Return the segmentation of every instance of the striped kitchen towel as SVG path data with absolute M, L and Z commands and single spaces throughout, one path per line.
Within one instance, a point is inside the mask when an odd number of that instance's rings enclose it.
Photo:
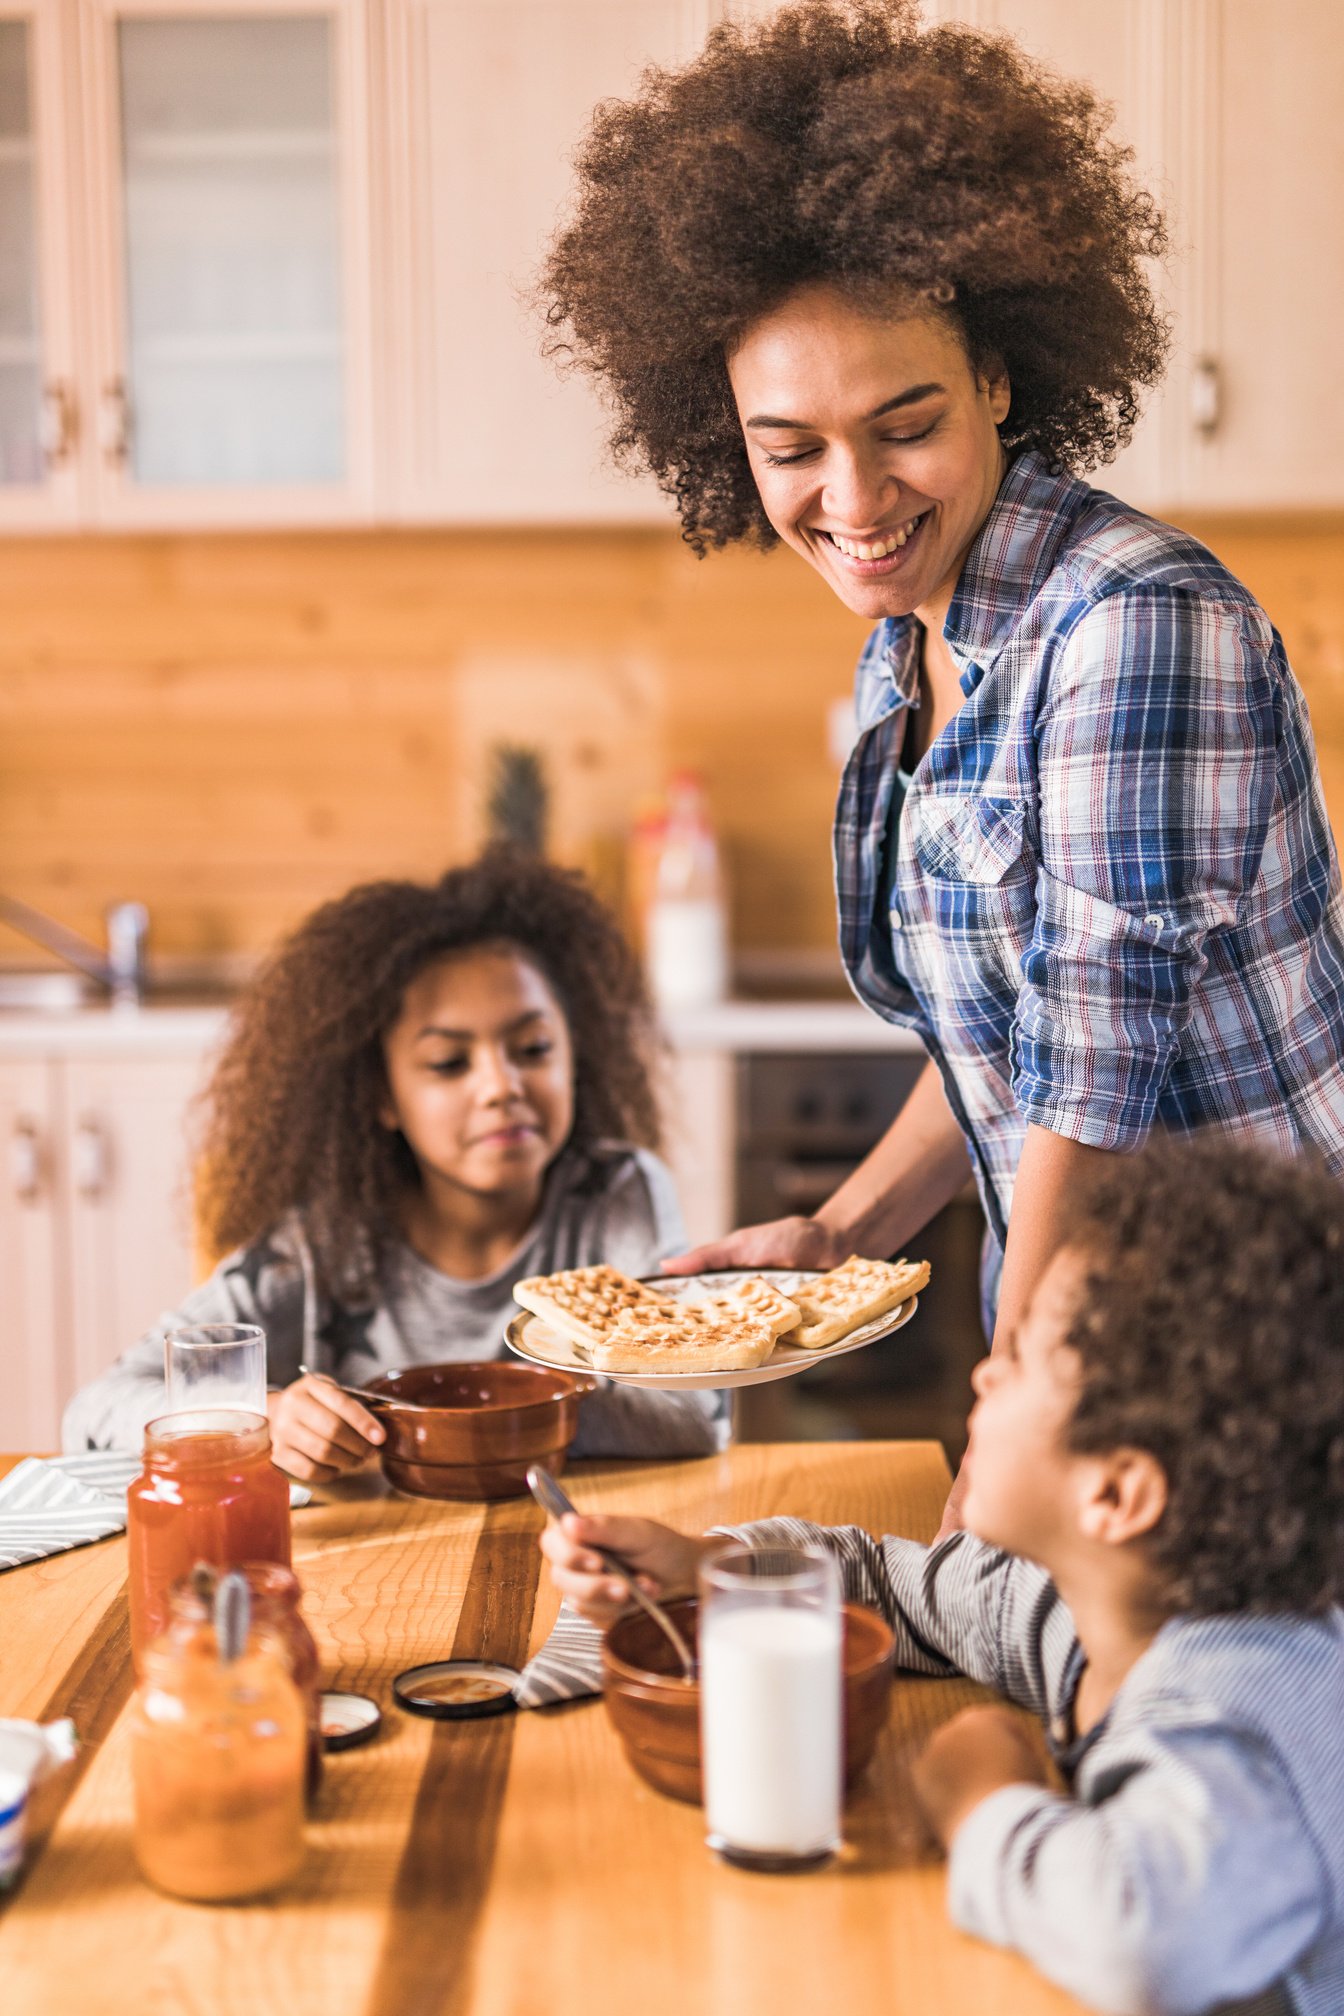
M 0 1571 L 111 1536 L 125 1528 L 126 1516 L 125 1491 L 140 1469 L 139 1458 L 119 1452 L 91 1452 L 53 1459 L 27 1458 L 0 1480 Z
M 126 1525 L 126 1492 L 142 1468 L 141 1456 L 117 1451 L 91 1451 L 48 1459 L 32 1457 L 22 1461 L 0 1481 L 0 1572 L 115 1535 Z M 312 1494 L 304 1486 L 290 1483 L 291 1506 L 309 1504 Z
M 514 1699 L 521 1708 L 544 1707 L 602 1692 L 601 1650 L 603 1633 L 564 1602 L 550 1636 L 524 1668 L 514 1689 Z

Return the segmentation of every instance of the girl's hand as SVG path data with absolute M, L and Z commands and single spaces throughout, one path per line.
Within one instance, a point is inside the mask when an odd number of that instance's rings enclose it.
M 828 1270 L 849 1257 L 853 1249 L 841 1236 L 813 1217 L 793 1216 L 738 1230 L 719 1241 L 707 1243 L 662 1262 L 662 1271 L 669 1274 L 690 1274 L 721 1268 L 777 1267 Z
M 330 1379 L 308 1373 L 289 1386 L 268 1396 L 267 1409 L 272 1441 L 272 1459 L 279 1468 L 300 1481 L 323 1483 L 364 1463 L 385 1439 L 385 1431 L 376 1418 Z
M 605 1629 L 630 1603 L 626 1581 L 608 1571 L 591 1547 L 597 1544 L 623 1556 L 638 1573 L 638 1579 L 645 1592 L 659 1598 L 692 1591 L 699 1561 L 710 1544 L 645 1519 L 567 1514 L 559 1523 L 549 1523 L 540 1541 L 556 1586 L 586 1619 Z
M 998 1704 L 965 1709 L 936 1731 L 912 1767 L 912 1784 L 930 1827 L 945 1849 L 971 1811 L 992 1793 L 1009 1784 L 1048 1785 L 1049 1776 L 1044 1754 L 1030 1727 L 1019 1712 Z

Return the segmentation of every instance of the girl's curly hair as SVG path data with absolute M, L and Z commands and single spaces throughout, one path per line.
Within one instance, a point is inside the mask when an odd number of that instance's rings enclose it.
M 237 1005 L 229 1038 L 206 1093 L 200 1213 L 202 1234 L 217 1253 L 252 1242 L 293 1210 L 301 1211 L 323 1277 L 332 1287 L 367 1293 L 380 1257 L 397 1233 L 402 1201 L 420 1175 L 406 1142 L 378 1119 L 388 1091 L 381 1039 L 399 1015 L 407 986 L 429 963 L 444 956 L 502 943 L 516 949 L 546 977 L 566 1015 L 573 1047 L 576 1103 L 570 1143 L 581 1150 L 607 1138 L 659 1146 L 659 1122 L 651 1075 L 655 1028 L 640 968 L 615 919 L 578 874 L 502 847 L 428 885 L 390 880 L 360 886 L 315 911 L 278 950 Z
M 1056 466 L 1089 467 L 1113 457 L 1133 430 L 1140 391 L 1160 378 L 1168 336 L 1141 264 L 1165 250 L 1164 226 L 1154 200 L 1130 181 L 1131 151 L 1107 136 L 1109 112 L 1088 89 L 1041 68 L 1007 39 L 955 26 L 921 27 L 916 0 L 801 0 L 756 27 L 718 26 L 689 66 L 647 69 L 636 98 L 600 104 L 578 158 L 578 210 L 554 242 L 539 282 L 549 353 L 598 377 L 616 410 L 611 445 L 620 462 L 649 469 L 678 507 L 685 539 L 700 554 L 735 540 L 774 543 L 750 471 L 724 360 L 746 327 L 803 284 L 830 283 L 888 313 L 894 301 L 950 315 L 978 369 L 999 360 L 1011 378 L 1012 410 L 999 433 L 1009 453 L 1032 446 Z
M 1072 1239 L 1087 1258 L 1087 1283 L 1068 1339 L 1082 1357 L 1082 1387 L 1068 1436 L 1073 1449 L 1090 1454 L 1130 1445 L 1156 1456 L 1168 1478 L 1168 1506 L 1150 1541 L 1151 1558 L 1174 1605 L 1186 1613 L 1322 1609 L 1344 1598 L 1344 1189 L 1313 1155 L 1290 1160 L 1222 1135 L 1159 1141 L 1132 1157 L 1117 1157 L 1092 1191 Z

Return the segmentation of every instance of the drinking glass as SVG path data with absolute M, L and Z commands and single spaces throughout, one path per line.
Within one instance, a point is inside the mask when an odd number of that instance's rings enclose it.
M 166 1414 L 222 1409 L 266 1416 L 266 1337 L 258 1325 L 222 1324 L 195 1325 L 170 1331 L 165 1338 L 165 1376 L 167 1392 Z
M 821 1547 L 803 1545 L 756 1550 L 730 1543 L 702 1565 L 699 1641 L 702 1758 L 708 1844 L 728 1862 L 759 1870 L 786 1871 L 820 1867 L 840 1846 L 843 1761 L 842 1603 L 839 1564 Z

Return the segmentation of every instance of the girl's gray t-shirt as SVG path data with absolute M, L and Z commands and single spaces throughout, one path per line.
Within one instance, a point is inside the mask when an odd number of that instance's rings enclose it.
M 164 1335 L 174 1327 L 213 1322 L 257 1322 L 267 1333 L 268 1383 L 277 1388 L 293 1382 L 302 1363 L 355 1386 L 405 1364 L 500 1358 L 517 1279 L 605 1261 L 630 1275 L 656 1271 L 660 1259 L 684 1245 L 682 1221 L 670 1172 L 648 1151 L 615 1143 L 562 1154 L 548 1173 L 539 1217 L 506 1265 L 486 1279 L 467 1281 L 445 1275 L 403 1241 L 392 1246 L 382 1264 L 375 1295 L 358 1306 L 340 1301 L 322 1288 L 301 1216 L 294 1213 L 267 1235 L 223 1260 L 212 1275 L 69 1403 L 62 1421 L 62 1448 L 139 1448 L 145 1423 L 164 1410 Z M 603 1382 L 583 1406 L 573 1454 L 593 1456 L 689 1456 L 713 1453 L 731 1438 L 731 1405 L 726 1392 L 660 1393 Z

